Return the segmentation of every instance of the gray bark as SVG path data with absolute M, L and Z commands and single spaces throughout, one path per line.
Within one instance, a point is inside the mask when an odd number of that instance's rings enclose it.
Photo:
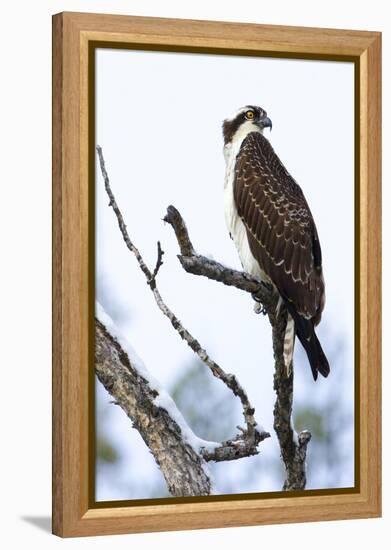
M 272 326 L 272 331 L 273 349 L 275 362 L 274 383 L 274 389 L 276 393 L 276 399 L 274 409 L 274 429 L 278 437 L 282 459 L 284 464 L 286 474 L 286 478 L 283 486 L 283 490 L 296 490 L 305 489 L 306 483 L 306 458 L 307 446 L 311 438 L 310 431 L 303 431 L 295 437 L 291 419 L 292 415 L 293 385 L 294 374 L 293 366 L 287 371 L 284 361 L 283 352 L 283 344 L 287 317 L 285 308 L 277 316 L 274 311 L 269 313 L 269 319 Z
M 147 380 L 141 376 L 117 341 L 106 329 L 100 321 L 96 319 L 95 350 L 95 371 L 99 380 L 114 399 L 131 420 L 134 428 L 138 431 L 153 455 L 164 477 L 170 492 L 173 496 L 184 496 L 209 495 L 211 491 L 211 481 L 204 467 L 205 463 L 203 457 L 184 441 L 181 429 L 166 410 L 154 404 L 154 400 L 158 395 L 157 391 L 151 388 Z

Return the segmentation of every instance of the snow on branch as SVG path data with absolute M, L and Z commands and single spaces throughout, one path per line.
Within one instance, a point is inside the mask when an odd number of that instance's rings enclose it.
M 169 396 L 151 380 L 135 354 L 130 352 L 129 344 L 124 347 L 123 340 L 115 337 L 116 332 L 110 322 L 103 322 L 97 318 L 95 322 L 95 370 L 97 377 L 113 398 L 115 403 L 121 407 L 131 420 L 134 428 L 138 431 L 154 457 L 164 477 L 170 492 L 173 496 L 188 496 L 209 495 L 213 486 L 203 458 L 195 446 L 205 443 L 197 439 L 185 423 Z M 102 319 L 102 313 L 97 315 Z

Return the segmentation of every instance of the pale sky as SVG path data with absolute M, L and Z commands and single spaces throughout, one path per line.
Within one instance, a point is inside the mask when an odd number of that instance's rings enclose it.
M 267 318 L 255 315 L 250 296 L 206 279 L 186 274 L 177 260 L 178 248 L 172 228 L 162 222 L 167 206 L 173 203 L 184 216 L 196 250 L 226 264 L 241 269 L 237 253 L 225 226 L 223 203 L 224 162 L 221 129 L 222 120 L 244 104 L 255 104 L 264 108 L 273 122 L 273 131 L 265 134 L 286 167 L 302 188 L 315 218 L 322 248 L 326 293 L 326 304 L 322 322 L 317 332 L 326 352 L 334 344 L 327 339 L 336 335 L 343 338 L 345 345 L 344 363 L 347 402 L 353 407 L 354 261 L 354 66 L 350 63 L 113 50 L 98 50 L 96 78 L 96 141 L 103 149 L 112 188 L 127 224 L 130 236 L 152 268 L 156 260 L 156 241 L 160 240 L 165 253 L 164 264 L 159 273 L 158 284 L 163 297 L 185 325 L 226 371 L 236 373 L 256 408 L 259 422 L 272 432 L 274 395 L 272 387 L 273 363 L 270 330 Z M 128 338 L 154 376 L 168 386 L 193 356 L 157 308 L 143 275 L 122 241 L 113 212 L 109 209 L 99 169 L 97 165 L 96 196 L 96 258 L 97 298 Z M 300 354 L 295 363 L 295 370 L 300 372 L 297 378 L 295 400 L 305 399 L 308 392 L 316 392 L 321 400 L 338 380 L 332 376 L 313 383 L 309 366 Z M 345 475 L 345 484 L 352 478 L 352 471 Z M 270 453 L 278 452 L 272 442 Z

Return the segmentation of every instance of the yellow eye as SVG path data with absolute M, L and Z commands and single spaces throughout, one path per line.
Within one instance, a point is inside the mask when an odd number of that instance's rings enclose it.
M 245 115 L 248 120 L 253 120 L 254 118 L 254 112 L 250 110 L 246 112 Z

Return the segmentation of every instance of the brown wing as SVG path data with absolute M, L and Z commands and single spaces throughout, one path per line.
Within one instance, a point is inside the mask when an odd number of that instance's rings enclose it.
M 283 297 L 291 301 L 299 314 L 307 318 L 313 318 L 316 324 L 320 321 L 321 314 L 324 304 L 324 284 L 322 270 L 321 250 L 313 217 L 300 187 L 289 174 L 264 136 L 257 131 L 248 135 L 243 142 L 236 160 L 234 191 L 234 197 L 238 212 L 246 227 L 251 251 L 261 267 L 278 289 Z

